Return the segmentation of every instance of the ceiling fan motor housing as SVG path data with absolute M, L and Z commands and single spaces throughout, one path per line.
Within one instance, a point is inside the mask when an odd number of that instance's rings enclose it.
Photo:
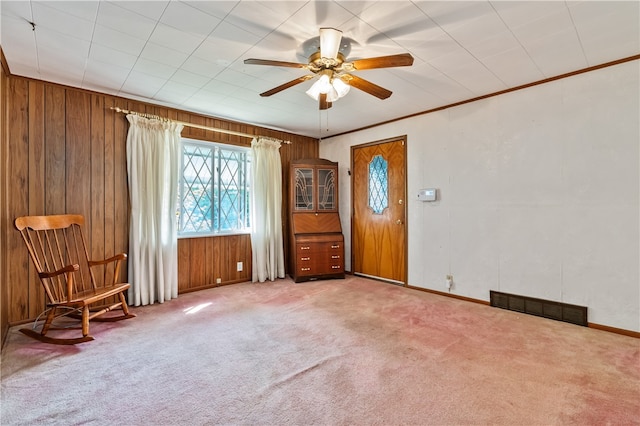
M 338 53 L 336 59 L 330 58 L 321 57 L 320 50 L 309 57 L 309 68 L 311 72 L 318 73 L 323 70 L 329 69 L 333 70 L 341 65 L 345 61 L 345 57 L 340 53 Z

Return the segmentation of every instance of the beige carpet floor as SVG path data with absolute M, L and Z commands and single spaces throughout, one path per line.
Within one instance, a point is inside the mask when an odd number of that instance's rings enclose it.
M 132 309 L 138 318 L 114 323 L 92 323 L 91 333 L 97 340 L 70 347 L 38 343 L 12 328 L 2 354 L 0 423 L 4 425 L 71 424 L 104 425 L 493 425 L 640 425 L 640 340 L 601 331 L 517 313 L 355 277 L 345 279 L 296 284 L 289 280 L 258 284 L 245 283 L 186 294 L 166 303 Z

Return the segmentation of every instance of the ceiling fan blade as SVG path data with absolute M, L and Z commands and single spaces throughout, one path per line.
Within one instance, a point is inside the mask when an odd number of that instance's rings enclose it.
M 309 74 L 283 84 L 260 94 L 261 97 L 267 97 L 289 88 L 306 81 L 314 77 L 314 75 Z
M 338 54 L 339 49 L 342 38 L 342 31 L 331 28 L 320 28 L 320 56 L 324 58 L 336 59 Z
M 385 99 L 391 96 L 392 92 L 384 88 L 359 77 L 350 74 L 346 74 L 341 76 L 341 80 L 353 87 L 355 87 L 380 99 Z
M 360 70 L 406 66 L 412 66 L 414 59 L 409 53 L 400 54 L 387 56 L 356 60 L 342 64 L 342 68 L 346 70 Z
M 250 59 L 243 60 L 245 64 L 259 65 L 278 66 L 284 67 L 301 68 L 308 68 L 308 64 L 297 63 L 282 61 L 269 60 L 257 59 L 250 58 Z
M 326 101 L 327 95 L 322 93 L 319 96 L 319 109 L 321 110 L 325 110 L 332 107 L 332 102 L 328 102 L 327 99 Z

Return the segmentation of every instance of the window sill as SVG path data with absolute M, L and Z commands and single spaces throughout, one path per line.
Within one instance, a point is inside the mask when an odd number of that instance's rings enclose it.
M 214 237 L 237 236 L 235 235 L 250 235 L 252 231 L 248 230 L 241 231 L 234 231 L 214 233 L 207 233 L 179 234 L 176 238 L 180 239 L 205 238 Z

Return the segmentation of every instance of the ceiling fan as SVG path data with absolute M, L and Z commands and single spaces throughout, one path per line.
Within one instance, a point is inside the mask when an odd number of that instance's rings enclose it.
M 311 79 L 316 76 L 320 77 L 306 93 L 319 102 L 319 108 L 322 110 L 330 108 L 334 102 L 348 93 L 350 87 L 354 87 L 381 99 L 387 99 L 393 92 L 352 74 L 350 72 L 369 69 L 409 66 L 413 64 L 413 57 L 408 53 L 347 61 L 344 54 L 340 50 L 342 39 L 342 31 L 332 28 L 321 28 L 319 38 L 319 50 L 309 56 L 307 64 L 291 62 L 259 59 L 245 59 L 244 64 L 279 66 L 306 69 L 313 73 L 295 79 L 260 94 L 263 97 L 267 97 Z

